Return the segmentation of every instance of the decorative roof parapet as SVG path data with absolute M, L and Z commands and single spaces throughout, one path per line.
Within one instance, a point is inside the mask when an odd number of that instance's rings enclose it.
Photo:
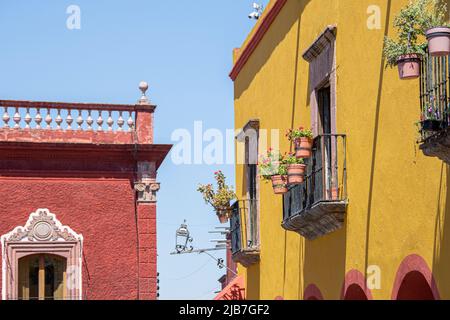
M 329 25 L 318 37 L 308 49 L 304 52 L 302 56 L 306 61 L 311 62 L 322 53 L 325 48 L 332 42 L 336 39 L 336 32 L 337 28 L 336 25 Z

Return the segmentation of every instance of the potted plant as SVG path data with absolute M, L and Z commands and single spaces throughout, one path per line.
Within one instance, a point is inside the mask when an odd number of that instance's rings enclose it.
M 304 160 L 301 158 L 297 158 L 295 154 L 291 153 L 286 156 L 285 161 L 285 162 L 287 166 L 288 184 L 291 185 L 295 185 L 303 183 L 305 179 L 306 165 L 304 164 Z
M 386 60 L 386 66 L 393 67 L 397 66 L 400 79 L 404 80 L 418 78 L 420 75 L 420 65 L 421 59 L 425 52 L 427 45 L 425 42 L 419 42 L 419 37 L 424 37 L 424 32 L 423 27 L 428 19 L 426 12 L 429 0 L 416 0 L 411 2 L 405 7 L 404 7 L 394 19 L 394 26 L 398 32 L 398 39 L 396 40 L 386 37 L 384 41 L 383 55 Z
M 424 19 L 424 24 L 423 28 L 426 30 L 425 35 L 428 42 L 428 50 L 431 56 L 445 56 L 450 54 L 450 30 L 449 25 L 446 21 L 447 9 L 447 4 L 440 0 L 426 0 L 427 4 L 427 10 L 426 12 L 427 18 Z
M 231 215 L 232 211 L 230 204 L 232 200 L 236 199 L 236 195 L 232 188 L 226 184 L 226 178 L 222 171 L 218 171 L 213 174 L 217 184 L 217 190 L 214 190 L 213 184 L 199 185 L 197 191 L 201 192 L 206 203 L 210 204 L 214 209 L 221 223 L 227 223 Z
M 273 190 L 275 194 L 284 194 L 288 192 L 287 183 L 288 185 L 287 166 L 284 157 L 278 152 L 274 152 L 270 148 L 265 155 L 261 157 L 258 165 L 259 169 L 259 173 L 263 180 L 272 182 Z
M 302 159 L 306 158 L 310 158 L 312 155 L 313 135 L 312 130 L 308 129 L 304 129 L 302 126 L 298 129 L 290 129 L 286 135 L 290 141 L 294 142 L 295 146 L 296 153 L 296 157 Z
M 427 106 L 425 108 L 422 113 L 421 122 L 421 127 L 422 131 L 428 131 L 435 132 L 441 130 L 443 127 L 443 123 L 442 119 L 441 114 L 438 108 L 433 107 L 434 104 L 432 103 L 434 99 L 431 96 L 430 101 L 431 103 Z

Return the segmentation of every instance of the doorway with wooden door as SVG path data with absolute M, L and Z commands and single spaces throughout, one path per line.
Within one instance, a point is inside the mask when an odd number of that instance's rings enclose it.
M 66 272 L 67 260 L 60 256 L 44 254 L 26 256 L 18 260 L 18 300 L 64 300 L 67 298 L 66 291 Z

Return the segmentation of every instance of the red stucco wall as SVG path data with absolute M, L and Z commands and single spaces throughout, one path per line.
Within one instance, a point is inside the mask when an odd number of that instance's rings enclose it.
M 138 235 L 136 222 L 134 193 L 130 179 L 73 179 L 10 178 L 0 177 L 0 235 L 7 233 L 17 226 L 25 224 L 30 214 L 40 208 L 48 208 L 60 220 L 62 224 L 70 226 L 73 230 L 84 237 L 83 286 L 83 299 L 138 299 Z M 147 259 L 154 261 L 144 267 L 156 266 L 156 250 L 154 250 L 154 257 L 150 257 L 151 251 L 146 252 Z M 154 219 L 155 210 L 151 214 Z M 155 243 L 150 247 L 156 247 Z

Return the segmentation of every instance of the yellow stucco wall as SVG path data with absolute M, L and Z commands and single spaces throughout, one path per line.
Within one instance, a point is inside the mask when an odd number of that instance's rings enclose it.
M 309 126 L 311 120 L 308 94 L 309 64 L 302 58 L 302 54 L 328 25 L 337 25 L 336 55 L 337 89 L 337 132 L 347 134 L 347 159 L 349 204 L 344 228 L 332 234 L 313 241 L 306 240 L 296 233 L 284 231 L 281 226 L 282 214 L 282 197 L 274 195 L 270 184 L 260 183 L 260 228 L 261 262 L 247 269 L 240 267 L 239 272 L 247 278 L 247 294 L 249 299 L 273 299 L 278 295 L 287 299 L 302 299 L 304 290 L 310 284 L 318 285 L 325 299 L 340 299 L 342 286 L 347 272 L 355 268 L 364 274 L 368 266 L 377 264 L 381 269 L 381 289 L 372 291 L 374 299 L 390 299 L 398 267 L 404 258 L 411 254 L 417 254 L 424 258 L 434 275 L 442 298 L 450 299 L 450 233 L 448 220 L 450 216 L 448 184 L 448 167 L 436 158 L 427 158 L 421 153 L 416 142 L 418 135 L 414 124 L 419 118 L 419 80 L 399 81 L 397 69 L 384 69 L 381 53 L 385 32 L 393 36 L 392 18 L 408 0 L 288 0 L 286 4 L 240 73 L 235 81 L 235 128 L 241 128 L 251 119 L 259 119 L 262 129 L 279 129 L 283 133 L 292 126 Z M 367 29 L 367 9 L 371 4 L 381 7 L 381 30 Z M 236 165 L 236 183 L 238 195 L 244 198 L 243 165 Z M 289 151 L 289 142 L 283 137 L 280 142 L 281 151 Z

